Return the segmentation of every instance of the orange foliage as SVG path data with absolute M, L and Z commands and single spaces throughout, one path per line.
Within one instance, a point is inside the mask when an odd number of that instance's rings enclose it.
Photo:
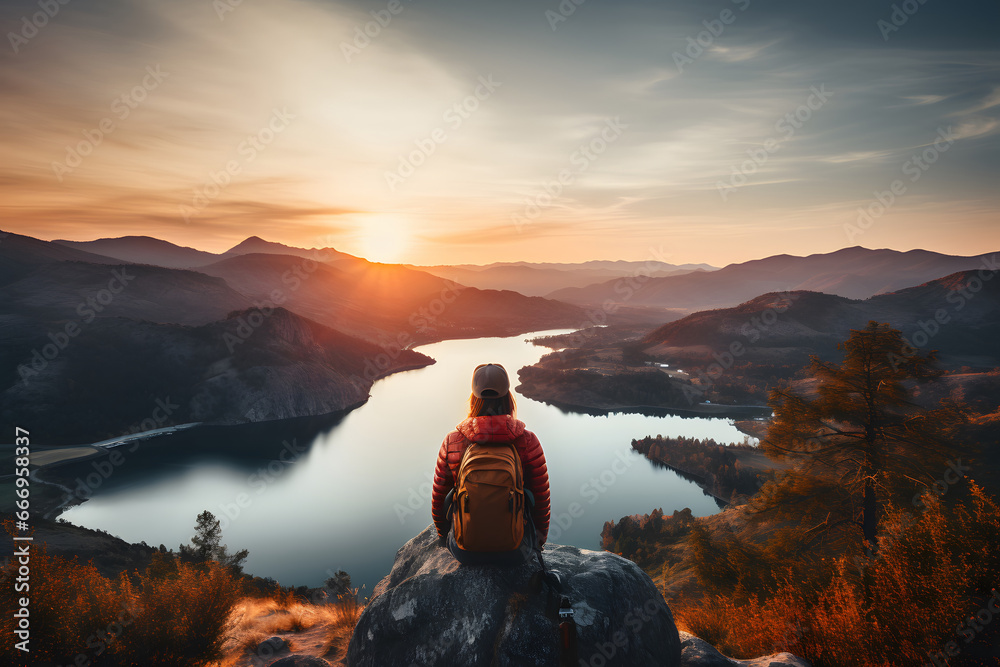
M 966 625 L 965 634 L 959 635 L 964 618 L 982 606 L 998 582 L 1000 558 L 995 546 L 1000 543 L 1000 507 L 973 483 L 967 500 L 953 509 L 945 509 L 935 495 L 924 496 L 926 509 L 917 516 L 895 508 L 887 512 L 879 555 L 867 562 L 843 557 L 826 561 L 833 564 L 822 583 L 806 582 L 787 575 L 770 595 L 748 595 L 740 591 L 697 600 L 679 599 L 670 603 L 679 626 L 716 645 L 721 651 L 739 658 L 786 650 L 807 658 L 817 667 L 898 667 L 929 663 L 928 652 L 939 653 L 950 640 L 961 650 L 969 651 L 968 643 L 997 634 L 1000 628 L 988 626 L 974 636 Z
M 103 576 L 91 565 L 81 565 L 77 561 L 48 555 L 44 545 L 30 547 L 28 591 L 15 592 L 13 579 L 17 577 L 17 561 L 3 569 L 0 597 L 3 612 L 2 633 L 8 640 L 3 643 L 2 654 L 9 664 L 17 664 L 26 654 L 14 648 L 14 614 L 18 598 L 29 597 L 30 655 L 33 662 L 49 660 L 71 663 L 77 654 L 85 653 L 88 657 L 104 653 L 128 615 L 124 597 L 114 584 Z
M 221 657 L 224 624 L 242 592 L 242 585 L 229 570 L 214 563 L 195 565 L 178 562 L 165 567 L 160 553 L 144 574 L 122 575 L 116 582 L 106 578 L 91 564 L 83 565 L 72 559 L 49 555 L 43 545 L 30 551 L 30 592 L 15 593 L 11 578 L 17 576 L 17 562 L 3 569 L 0 597 L 3 633 L 9 638 L 13 636 L 13 613 L 20 595 L 30 595 L 31 662 L 53 661 L 59 664 L 124 665 L 202 665 Z M 8 640 L 1 651 L 8 664 L 17 664 L 25 655 Z

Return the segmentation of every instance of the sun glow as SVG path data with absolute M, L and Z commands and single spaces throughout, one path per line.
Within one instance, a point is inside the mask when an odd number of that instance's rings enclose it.
M 397 217 L 374 215 L 366 218 L 362 223 L 360 234 L 362 256 L 370 261 L 386 263 L 395 263 L 401 261 L 404 255 L 410 248 L 412 241 L 412 233 L 409 223 Z

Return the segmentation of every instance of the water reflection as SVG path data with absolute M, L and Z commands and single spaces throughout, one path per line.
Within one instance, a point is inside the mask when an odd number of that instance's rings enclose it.
M 225 520 L 224 540 L 232 549 L 249 548 L 246 571 L 274 578 L 287 585 L 318 585 L 335 570 L 344 569 L 370 589 L 388 570 L 398 547 L 430 523 L 430 480 L 437 451 L 445 435 L 464 417 L 473 366 L 486 361 L 502 363 L 510 370 L 535 362 L 546 350 L 525 342 L 529 336 L 447 341 L 420 348 L 438 362 L 428 367 L 396 374 L 375 383 L 369 402 L 347 414 L 232 427 L 199 427 L 149 441 L 131 452 L 125 447 L 125 462 L 97 488 L 91 500 L 65 513 L 68 521 L 114 533 L 129 541 L 174 547 L 190 538 L 196 514 L 207 508 Z M 633 414 L 585 415 L 519 397 L 518 416 L 539 436 L 549 464 L 554 520 L 551 541 L 598 549 L 603 522 L 661 507 L 667 513 L 689 506 L 697 517 L 719 511 L 715 500 L 671 470 L 652 465 L 630 447 L 631 439 L 657 435 L 713 438 L 722 443 L 744 440 L 729 420 Z M 68 479 L 87 474 L 86 462 L 61 471 Z M 583 509 L 571 513 L 574 502 Z

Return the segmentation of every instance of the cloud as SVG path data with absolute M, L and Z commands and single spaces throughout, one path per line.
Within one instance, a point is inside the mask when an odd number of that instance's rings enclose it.
M 902 98 L 910 101 L 916 105 L 924 105 L 937 103 L 947 98 L 943 95 L 913 95 L 911 96 L 905 96 Z
M 979 117 L 977 118 L 971 118 L 961 122 L 954 130 L 952 136 L 956 139 L 966 139 L 984 136 L 990 134 L 1000 125 L 1000 120 L 992 118 Z
M 982 99 L 979 103 L 970 108 L 964 110 L 956 113 L 965 114 L 978 113 L 995 107 L 1000 105 L 1000 88 L 996 88 Z
M 775 39 L 763 43 L 737 46 L 729 46 L 714 45 L 707 50 L 718 60 L 730 63 L 740 63 L 758 58 L 763 52 L 779 43 L 781 40 Z
M 5 227 L 65 237 L 157 232 L 196 246 L 198 238 L 231 245 L 253 232 L 288 243 L 307 235 L 355 234 L 367 215 L 384 215 L 423 233 L 426 259 L 446 262 L 449 249 L 474 247 L 515 259 L 534 253 L 582 252 L 587 243 L 623 252 L 666 221 L 689 234 L 723 229 L 746 237 L 764 228 L 774 244 L 791 243 L 767 220 L 797 221 L 804 210 L 832 221 L 838 205 L 867 197 L 875 185 L 891 183 L 912 151 L 932 141 L 938 127 L 954 126 L 966 145 L 950 153 L 920 183 L 921 195 L 939 203 L 975 199 L 1000 203 L 983 175 L 996 173 L 989 148 L 996 135 L 998 46 L 988 24 L 996 3 L 926 3 L 887 44 L 875 26 L 886 9 L 861 0 L 845 0 L 834 13 L 813 3 L 753 3 L 681 74 L 670 57 L 732 1 L 586 3 L 553 33 L 538 3 L 522 0 L 496 5 L 452 1 L 412 3 L 358 47 L 357 30 L 372 20 L 370 4 L 359 0 L 284 0 L 240 4 L 222 20 L 206 0 L 143 3 L 109 0 L 103 4 L 71 3 L 17 55 L 0 48 L 0 193 Z M 575 152 L 616 115 L 629 125 L 618 141 L 577 173 L 539 220 L 520 234 L 509 235 L 509 216 L 572 163 Z M 726 202 L 716 188 L 769 139 L 780 144 Z M 222 176 L 232 162 L 239 168 L 203 211 L 185 225 L 177 209 Z M 60 183 L 53 171 L 108 117 L 115 126 Z M 120 119 L 114 104 L 142 83 L 147 66 L 160 66 L 170 75 Z M 386 186 L 385 174 L 398 168 L 400 160 L 427 145 L 419 167 L 395 191 Z M 834 95 L 788 135 L 788 116 L 802 115 L 813 86 L 824 86 Z M 485 74 L 503 83 L 492 95 L 464 108 Z M 280 134 L 267 129 L 276 107 L 295 116 Z M 18 25 L 24 6 L 0 5 L 0 23 Z M 713 244 L 720 264 L 746 249 L 745 244 Z M 426 143 L 440 129 L 445 139 Z M 267 143 L 249 151 L 252 138 Z M 344 44 L 358 50 L 347 59 Z

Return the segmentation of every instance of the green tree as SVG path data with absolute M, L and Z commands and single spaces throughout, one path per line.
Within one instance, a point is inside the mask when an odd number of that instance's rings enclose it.
M 181 558 L 187 561 L 199 563 L 214 561 L 231 568 L 238 573 L 242 573 L 242 567 L 249 553 L 247 549 L 242 549 L 234 554 L 230 554 L 226 545 L 221 544 L 222 529 L 219 521 L 210 511 L 205 510 L 196 517 L 195 534 L 191 539 L 191 545 L 180 545 L 179 550 Z
M 815 389 L 795 392 L 789 386 L 771 391 L 769 403 L 775 414 L 761 448 L 770 456 L 795 463 L 793 471 L 774 487 L 764 504 L 764 509 L 783 505 L 814 524 L 794 532 L 802 549 L 837 528 L 846 528 L 861 540 L 866 555 L 874 556 L 882 504 L 894 493 L 917 484 L 928 487 L 940 476 L 962 415 L 954 405 L 934 410 L 923 410 L 913 403 L 913 382 L 933 378 L 941 373 L 934 368 L 935 353 L 920 354 L 906 343 L 900 331 L 871 320 L 865 329 L 852 331 L 848 340 L 837 347 L 845 352 L 843 363 L 830 363 L 811 357 L 811 373 L 816 381 Z

